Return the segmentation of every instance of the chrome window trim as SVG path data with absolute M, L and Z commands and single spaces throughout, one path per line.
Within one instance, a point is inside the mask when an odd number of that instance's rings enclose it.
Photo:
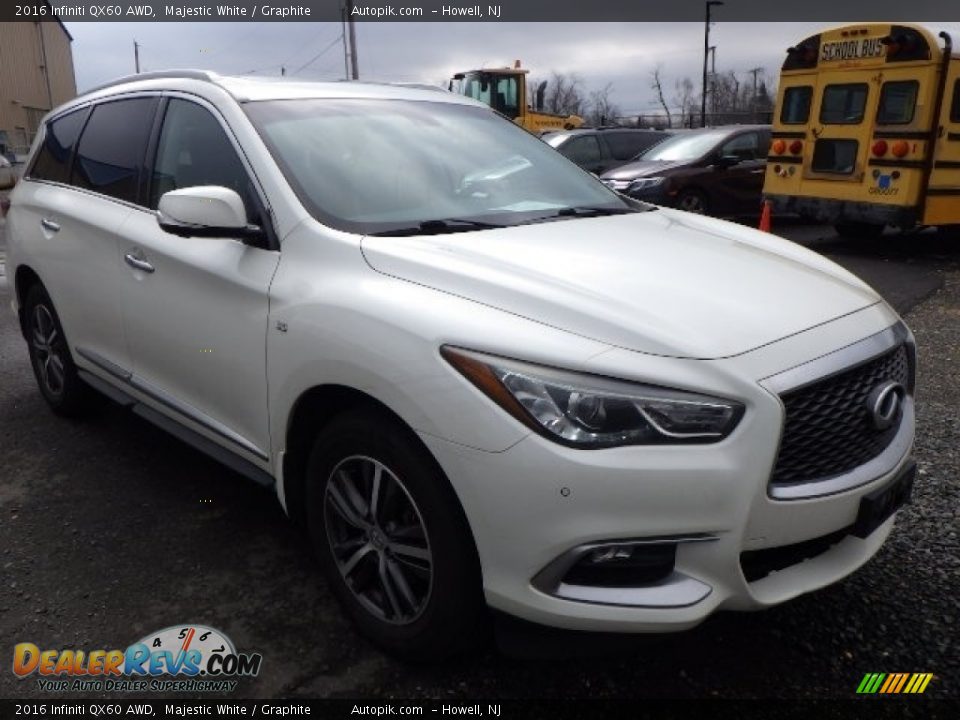
M 895 436 L 881 454 L 846 473 L 802 483 L 768 483 L 768 494 L 772 499 L 788 501 L 808 499 L 838 494 L 867 484 L 888 474 L 897 468 L 909 454 L 914 439 L 915 411 L 913 396 L 915 381 L 915 343 L 913 335 L 901 320 L 894 325 L 852 344 L 761 380 L 760 385 L 772 393 L 785 411 L 782 395 L 831 378 L 877 358 L 901 344 L 906 345 L 910 372 L 910 383 L 904 404 L 899 428 Z

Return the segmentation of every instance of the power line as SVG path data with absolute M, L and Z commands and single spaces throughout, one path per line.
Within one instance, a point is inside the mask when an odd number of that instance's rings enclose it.
M 316 55 L 290 74 L 294 76 L 317 60 L 343 39 L 343 35 L 342 34 L 337 37 Z

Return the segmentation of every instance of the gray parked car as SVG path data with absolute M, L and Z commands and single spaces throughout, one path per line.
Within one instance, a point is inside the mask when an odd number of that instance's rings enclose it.
M 598 175 L 632 161 L 640 154 L 670 136 L 672 131 L 614 127 L 580 129 L 552 132 L 544 135 L 543 140 L 559 151 L 563 155 L 584 169 Z

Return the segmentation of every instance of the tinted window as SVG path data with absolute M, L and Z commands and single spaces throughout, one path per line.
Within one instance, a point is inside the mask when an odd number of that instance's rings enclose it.
M 877 117 L 877 124 L 907 124 L 913 121 L 919 85 L 918 81 L 884 82 L 881 93 Z
M 960 78 L 954 84 L 950 118 L 951 122 L 960 122 Z
M 842 85 L 829 85 L 824 90 L 820 114 L 820 122 L 830 124 L 857 124 L 863 120 L 868 88 L 867 84 L 846 84 Z
M 591 163 L 599 162 L 601 158 L 601 152 L 598 140 L 595 136 L 591 135 L 573 138 L 559 148 L 560 152 L 568 158 L 579 165 Z
M 766 156 L 766 148 L 761 152 L 762 143 L 761 142 L 760 134 L 755 132 L 742 134 L 723 144 L 718 152 L 722 156 L 735 156 L 741 160 L 751 160 Z
M 840 139 L 821 139 L 816 141 L 811 167 L 814 171 L 819 172 L 841 174 L 852 174 L 855 168 L 858 149 L 858 144 L 856 140 Z
M 151 181 L 149 206 L 156 209 L 161 195 L 175 189 L 206 185 L 222 186 L 235 190 L 244 202 L 249 218 L 252 222 L 256 207 L 251 200 L 253 196 L 249 177 L 226 133 L 216 118 L 204 108 L 194 103 L 173 98 L 168 104 L 158 145 Z
M 648 148 L 666 136 L 664 133 L 652 132 L 604 132 L 603 137 L 606 140 L 612 156 L 618 160 L 630 160 L 642 151 Z
M 86 113 L 84 109 L 59 118 L 48 125 L 43 142 L 29 175 L 34 178 L 66 183 L 69 179 L 70 169 L 69 164 L 72 151 L 81 130 Z
M 780 118 L 781 124 L 804 124 L 808 122 L 812 96 L 812 87 L 808 86 L 787 87 L 784 92 Z
M 145 148 L 153 120 L 156 98 L 139 98 L 104 103 L 95 107 L 80 140 L 72 178 L 73 184 L 130 202 L 136 202 L 140 167 L 143 163 Z

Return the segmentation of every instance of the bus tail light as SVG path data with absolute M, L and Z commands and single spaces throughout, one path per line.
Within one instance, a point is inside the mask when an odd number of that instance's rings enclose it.
M 776 139 L 772 144 L 772 149 L 775 154 L 780 155 L 784 153 L 786 148 L 786 144 L 784 140 L 780 139 Z
M 903 140 L 899 140 L 892 144 L 892 153 L 895 157 L 900 158 L 904 157 L 908 153 L 909 149 L 909 144 Z
M 872 146 L 872 152 L 875 156 L 882 157 L 887 153 L 888 149 L 888 143 L 884 140 L 881 139 L 874 142 Z
M 803 143 L 799 140 L 794 140 L 790 146 L 790 152 L 794 155 L 799 155 L 803 148 Z

